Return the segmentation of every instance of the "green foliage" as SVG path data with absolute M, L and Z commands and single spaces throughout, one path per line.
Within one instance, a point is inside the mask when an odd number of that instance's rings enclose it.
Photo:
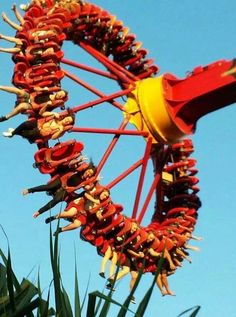
M 186 310 L 177 316 L 178 317 L 182 316 L 187 313 L 191 311 L 192 311 L 191 315 L 189 315 L 189 317 L 193 317 L 197 316 L 198 313 L 201 307 L 199 306 L 195 306 L 191 308 Z
M 107 296 L 98 291 L 91 292 L 87 296 L 88 287 L 84 298 L 81 305 L 79 291 L 79 284 L 77 274 L 77 265 L 75 261 L 74 307 L 74 313 L 70 300 L 61 280 L 60 267 L 60 261 L 58 249 L 58 235 L 56 234 L 54 241 L 51 232 L 50 237 L 50 254 L 53 279 L 55 305 L 55 309 L 49 308 L 50 288 L 45 301 L 42 297 L 39 274 L 38 279 L 37 287 L 31 283 L 28 279 L 23 279 L 21 283 L 18 281 L 12 268 L 11 257 L 9 248 L 7 258 L 0 249 L 0 256 L 3 263 L 0 263 L 0 317 L 47 317 L 51 316 L 62 317 L 82 317 L 82 311 L 86 298 L 88 298 L 86 317 L 109 317 L 109 313 L 112 305 L 120 307 L 117 317 L 125 317 L 127 312 L 131 312 L 134 317 L 144 317 L 157 277 L 160 273 L 163 262 L 163 257 L 158 261 L 158 269 L 153 279 L 152 285 L 150 286 L 134 313 L 129 307 L 133 295 L 139 284 L 142 277 L 142 272 L 139 273 L 137 280 L 132 291 L 122 304 L 116 301 L 112 297 L 114 292 L 110 291 Z M 199 305 L 186 310 L 177 316 L 178 317 L 191 313 L 188 317 L 196 317 L 200 309 Z
M 6 258 L 4 254 L 0 249 L 0 255 L 4 264 L 0 263 L 0 317 L 34 317 L 33 311 L 38 309 L 37 316 L 47 317 L 55 315 L 55 312 L 52 308 L 48 309 L 48 301 L 43 300 L 41 294 L 40 288 L 35 287 L 28 279 L 23 279 L 21 283 L 17 280 L 12 268 L 10 251 L 8 249 L 8 255 Z M 40 309 L 44 313 L 39 315 Z

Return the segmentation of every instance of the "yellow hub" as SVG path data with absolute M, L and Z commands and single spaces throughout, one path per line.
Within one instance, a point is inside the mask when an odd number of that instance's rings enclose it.
M 169 115 L 166 102 L 164 98 L 164 91 L 162 82 L 163 80 L 163 76 L 155 78 L 148 78 L 137 82 L 134 90 L 129 94 L 128 99 L 125 105 L 125 110 L 130 116 L 130 123 L 134 124 L 136 128 L 140 131 L 148 132 L 153 139 L 153 143 L 162 142 L 167 143 L 171 143 L 175 142 L 181 138 L 185 135 L 176 125 Z

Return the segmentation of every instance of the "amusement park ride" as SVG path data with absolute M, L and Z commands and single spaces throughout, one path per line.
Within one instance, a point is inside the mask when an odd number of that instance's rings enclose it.
M 95 246 L 102 257 L 100 275 L 104 278 L 107 261 L 111 259 L 111 269 L 106 288 L 113 289 L 116 266 L 120 265 L 116 280 L 130 272 L 134 283 L 139 271 L 156 274 L 158 260 L 163 257 L 164 262 L 157 277 L 157 284 L 163 295 L 173 295 L 167 284 L 167 276 L 174 273 L 184 259 L 191 261 L 188 256 L 188 249 L 196 249 L 187 243 L 192 239 L 198 239 L 193 233 L 201 203 L 198 197 L 196 160 L 190 157 L 194 150 L 192 141 L 186 137 L 195 131 L 198 119 L 211 112 L 236 102 L 236 61 L 220 60 L 209 65 L 196 67 L 186 78 L 180 79 L 169 73 L 156 77 L 159 69 L 147 56 L 147 52 L 123 24 L 108 12 L 93 4 L 78 0 L 33 0 L 30 4 L 22 7 L 25 12 L 23 17 L 14 5 L 13 10 L 19 22 L 18 25 L 3 14 L 4 21 L 17 30 L 15 38 L 1 35 L 1 39 L 16 43 L 14 48 L 0 48 L 0 51 L 12 53 L 12 58 L 15 64 L 11 87 L 0 86 L 1 90 L 16 94 L 17 98 L 16 106 L 10 113 L 0 117 L 1 123 L 22 112 L 28 115 L 28 120 L 18 126 L 3 133 L 6 138 L 18 135 L 37 145 L 38 150 L 35 154 L 35 166 L 41 173 L 50 175 L 51 179 L 47 184 L 27 189 L 22 193 L 27 194 L 39 191 L 48 191 L 52 197 L 51 201 L 34 213 L 35 218 L 64 200 L 68 206 L 62 213 L 46 218 L 46 224 L 61 217 L 70 220 L 70 224 L 57 230 L 56 234 L 80 227 L 80 237 Z M 102 185 L 98 177 L 121 136 L 139 136 L 146 141 L 145 151 L 141 159 L 125 170 L 108 184 Z M 75 117 L 78 112 L 106 103 L 123 114 L 121 125 L 112 129 L 105 128 L 75 127 Z M 53 142 L 68 132 L 111 134 L 113 138 L 101 159 L 95 166 L 93 162 L 87 162 L 81 153 L 87 144 L 74 140 Z M 137 169 L 140 169 L 132 216 L 123 215 L 123 206 L 112 201 L 112 188 Z M 120 88 L 117 92 L 107 95 L 61 67 L 61 64 L 66 64 L 92 73 L 117 82 Z M 66 110 L 65 105 L 69 95 L 61 86 L 61 81 L 66 76 L 94 94 L 99 98 Z M 65 58 L 61 47 L 65 40 L 72 41 L 93 57 L 108 70 L 104 71 Z M 149 159 L 153 161 L 154 178 L 141 209 L 140 203 Z M 156 200 L 151 223 L 145 227 L 140 224 L 154 195 Z M 120 101 L 120 97 L 128 97 L 124 105 Z M 136 129 L 126 128 L 132 124 Z

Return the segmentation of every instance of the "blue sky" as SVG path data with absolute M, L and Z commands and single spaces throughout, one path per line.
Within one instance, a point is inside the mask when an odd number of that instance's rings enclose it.
M 195 147 L 194 157 L 197 161 L 201 190 L 199 194 L 203 204 L 199 211 L 199 218 L 195 233 L 205 239 L 197 245 L 202 249 L 197 253 L 191 253 L 193 264 L 186 263 L 168 280 L 176 296 L 162 298 L 158 290 L 154 290 L 146 316 L 175 317 L 183 310 L 196 305 L 201 305 L 200 317 L 210 317 L 235 316 L 236 253 L 234 240 L 236 199 L 235 198 L 235 141 L 234 130 L 236 111 L 233 105 L 209 115 L 199 121 L 196 133 L 192 137 Z M 149 51 L 149 57 L 154 59 L 160 70 L 160 74 L 170 72 L 179 77 L 183 77 L 196 66 L 207 64 L 220 59 L 231 59 L 235 57 L 235 21 L 236 4 L 235 0 L 205 0 L 204 4 L 196 0 L 162 0 L 98 1 L 93 2 L 106 9 L 123 21 Z M 12 252 L 13 263 L 19 278 L 29 274 L 33 281 L 37 279 L 37 271 L 39 267 L 43 288 L 47 291 L 51 278 L 49 256 L 49 229 L 44 222 L 44 215 L 35 220 L 31 215 L 49 198 L 44 194 L 36 194 L 23 197 L 20 190 L 48 181 L 48 177 L 32 168 L 33 158 L 36 147 L 17 137 L 9 140 L 0 136 L 1 152 L 0 184 L 1 188 L 0 222 L 8 236 Z M 73 295 L 74 253 L 76 252 L 79 269 L 79 278 L 81 291 L 83 295 L 90 275 L 89 291 L 102 290 L 105 282 L 98 276 L 100 259 L 93 247 L 79 239 L 78 230 L 60 235 L 62 277 L 69 293 Z M 130 164 L 139 158 L 144 148 L 144 140 L 127 138 L 122 140 L 102 172 L 102 183 L 106 184 L 119 173 L 126 164 Z M 117 124 L 123 119 L 118 111 L 112 112 L 101 109 L 78 114 L 76 125 L 91 126 Z M 84 154 L 93 158 L 96 164 L 109 143 L 110 136 L 69 134 L 62 140 L 76 138 L 85 144 Z M 113 201 L 123 204 L 125 212 L 129 216 L 132 206 L 132 193 L 137 179 L 133 176 L 112 190 Z M 93 95 L 79 89 L 67 80 L 63 80 L 62 86 L 69 90 L 71 98 L 67 104 L 71 106 L 91 100 Z M 0 85 L 10 85 L 14 65 L 9 54 L 0 54 Z M 94 64 L 93 60 L 87 57 L 72 44 L 64 44 L 65 56 L 83 63 Z M 14 97 L 0 91 L 1 115 L 9 112 L 14 104 Z M 128 292 L 129 276 L 120 282 L 113 297 L 118 300 L 123 300 Z M 105 85 L 101 80 L 90 75 L 85 78 L 105 92 L 111 91 L 115 88 L 109 82 Z M 0 125 L 0 134 L 8 127 L 15 127 L 25 119 L 20 115 Z M 145 275 L 136 296 L 138 301 L 151 284 L 151 276 Z M 0 21 L 1 34 L 13 35 L 14 31 Z M 0 8 L 13 18 L 10 8 L 13 2 L 4 2 Z M 0 232 L 0 247 L 6 251 L 7 244 L 4 235 Z M 150 212 L 144 220 L 146 224 L 150 222 Z M 55 213 L 64 206 L 59 206 L 52 211 Z M 1 40 L 0 46 L 10 46 Z M 17 5 L 23 2 L 16 0 Z

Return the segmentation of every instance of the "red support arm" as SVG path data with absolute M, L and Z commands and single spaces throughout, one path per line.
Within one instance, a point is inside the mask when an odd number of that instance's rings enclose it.
M 163 77 L 163 82 L 164 96 L 169 114 L 180 130 L 187 134 L 194 132 L 197 120 L 207 114 L 236 102 L 236 59 L 230 61 L 222 60 L 213 63 L 203 67 L 201 66 L 196 67 L 185 79 L 179 79 L 171 74 L 165 74 Z

